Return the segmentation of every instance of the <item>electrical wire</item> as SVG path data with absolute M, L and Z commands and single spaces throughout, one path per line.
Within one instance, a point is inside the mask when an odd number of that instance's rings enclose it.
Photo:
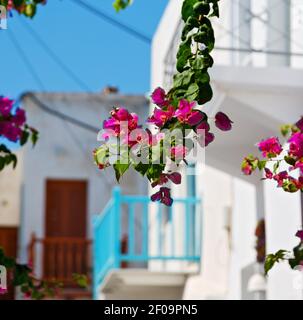
M 42 80 L 39 76 L 29 58 L 26 53 L 22 48 L 20 44 L 14 34 L 11 28 L 10 30 L 9 28 L 8 33 L 9 37 L 16 50 L 16 51 L 19 56 L 21 60 L 23 60 L 25 66 L 28 70 L 32 77 L 36 82 L 41 91 L 45 91 L 45 87 Z
M 27 93 L 20 97 L 20 101 L 21 100 L 25 98 L 28 98 L 38 107 L 42 110 L 49 114 L 54 116 L 60 119 L 65 120 L 77 126 L 94 133 L 96 134 L 99 132 L 99 128 L 93 126 L 87 123 L 60 112 L 50 107 L 38 99 L 36 95 L 30 92 L 31 93 Z
M 150 37 L 131 27 L 121 22 L 110 16 L 106 13 L 100 9 L 93 6 L 81 0 L 70 0 L 70 1 L 84 9 L 90 12 L 96 16 L 116 27 L 120 28 L 121 29 L 127 33 L 144 42 L 150 45 L 152 41 L 151 37 Z
M 74 73 L 72 69 L 67 66 L 62 60 L 47 44 L 33 28 L 21 18 L 19 20 L 22 24 L 36 41 L 44 50 L 53 61 L 62 69 L 64 73 L 68 76 L 82 89 L 89 92 L 91 91 L 90 87 Z

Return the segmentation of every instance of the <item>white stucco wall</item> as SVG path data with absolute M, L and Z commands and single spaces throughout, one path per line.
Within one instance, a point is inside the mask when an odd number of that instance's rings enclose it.
M 97 137 L 97 132 L 88 131 L 51 115 L 40 109 L 25 95 L 22 100 L 22 104 L 27 111 L 30 124 L 41 132 L 39 141 L 34 149 L 27 145 L 24 150 L 23 189 L 23 204 L 20 240 L 22 260 L 26 260 L 26 250 L 32 231 L 39 237 L 44 237 L 45 207 L 45 183 L 47 178 L 64 179 L 83 179 L 88 181 L 88 197 L 87 236 L 91 237 L 92 216 L 101 212 L 110 198 L 113 187 L 117 185 L 114 173 L 111 168 L 105 171 L 98 170 L 94 164 L 91 154 L 93 149 L 98 146 Z M 133 96 L 90 94 L 64 94 L 40 93 L 36 95 L 38 99 L 53 109 L 83 121 L 97 128 L 101 128 L 103 120 L 107 118 L 113 106 L 126 106 L 132 112 L 138 113 L 140 119 L 145 119 L 148 111 L 148 105 L 144 96 Z M 122 192 L 128 194 L 145 194 L 147 185 L 141 176 L 128 172 L 121 182 Z
M 220 222 L 224 201 L 218 197 L 218 190 L 212 187 L 212 179 L 201 182 L 205 189 L 203 195 L 204 206 L 214 207 L 214 213 L 204 207 L 203 229 L 202 274 L 189 279 L 184 296 L 186 298 L 220 298 L 241 299 L 241 270 L 255 261 L 255 243 L 254 232 L 257 220 L 265 215 L 267 226 L 267 249 L 268 253 L 286 245 L 288 250 L 295 244 L 294 231 L 300 224 L 301 210 L 298 195 L 281 194 L 273 185 L 263 187 L 258 175 L 247 179 L 240 173 L 240 165 L 244 156 L 252 152 L 257 152 L 254 144 L 262 138 L 278 134 L 279 125 L 288 122 L 294 122 L 302 113 L 303 71 L 291 69 L 284 66 L 267 67 L 265 54 L 249 54 L 243 59 L 243 54 L 232 53 L 221 50 L 214 51 L 216 65 L 210 73 L 213 80 L 214 100 L 202 108 L 213 114 L 219 109 L 229 114 L 235 123 L 233 131 L 227 134 L 218 134 L 217 139 L 206 151 L 207 164 L 225 172 L 231 184 L 225 185 L 225 194 L 231 193 L 232 213 L 230 247 L 224 251 L 229 256 L 224 267 L 219 271 L 214 260 L 215 245 L 212 237 L 219 237 L 222 232 Z M 181 0 L 171 0 L 154 37 L 152 51 L 152 88 L 165 85 L 165 56 L 173 48 L 168 46 L 173 41 L 180 16 Z M 215 23 L 217 41 L 216 46 L 233 47 L 237 44 L 233 35 L 238 36 L 238 17 L 230 19 L 230 14 L 239 14 L 228 6 L 232 1 L 222 2 L 221 19 Z M 276 269 L 268 279 L 268 299 L 296 297 L 296 294 L 290 284 L 289 269 L 285 271 L 285 265 Z M 266 25 L 254 19 L 252 26 L 252 44 L 257 47 L 265 46 L 267 37 Z M 255 14 L 262 12 L 266 1 L 252 0 L 252 9 Z M 294 44 L 303 41 L 296 22 L 296 28 L 293 32 L 292 37 Z M 300 67 L 300 57 L 292 59 L 292 67 Z M 219 187 L 224 176 L 214 176 Z M 279 49 L 283 47 L 287 38 L 282 37 Z M 285 13 L 280 12 L 282 19 L 286 18 Z M 174 193 L 185 193 L 181 186 L 181 190 Z M 206 168 L 207 175 L 211 176 L 211 172 Z M 203 278 L 203 269 L 207 276 Z M 294 11 L 291 16 L 294 20 Z M 250 65 L 255 67 L 244 67 Z
M 22 156 L 20 152 L 17 152 L 16 154 L 18 158 L 18 164 L 15 169 L 10 165 L 0 172 L 0 226 L 5 226 L 18 227 L 20 222 L 21 190 L 21 183 L 22 161 Z

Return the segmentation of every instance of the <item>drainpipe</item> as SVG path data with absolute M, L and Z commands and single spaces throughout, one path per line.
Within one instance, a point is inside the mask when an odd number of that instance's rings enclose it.
M 267 54 L 267 66 L 289 66 L 291 61 L 290 60 L 290 55 L 288 54 L 291 50 L 291 36 L 290 32 L 291 6 L 291 1 L 272 0 L 268 0 L 268 8 L 267 41 L 267 51 L 274 51 L 285 52 L 286 54 L 277 55 L 273 54 Z

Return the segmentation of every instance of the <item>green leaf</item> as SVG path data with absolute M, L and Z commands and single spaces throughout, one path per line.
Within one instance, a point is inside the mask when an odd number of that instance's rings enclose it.
M 132 0 L 115 0 L 113 4 L 113 6 L 118 13 L 119 11 L 124 9 L 129 6 L 132 2 Z
M 113 166 L 113 167 L 115 171 L 117 181 L 119 182 L 121 178 L 124 174 L 129 168 L 130 164 L 128 163 L 129 164 L 124 164 L 120 163 L 120 160 L 118 160 Z
M 24 15 L 28 17 L 33 18 L 36 13 L 36 11 L 37 7 L 35 3 L 29 3 L 31 4 L 26 4 L 25 6 Z
M 138 172 L 143 176 L 145 176 L 145 175 L 148 170 L 150 165 L 148 164 L 147 164 L 140 163 L 136 165 L 135 164 L 134 169 Z
M 37 130 L 33 129 L 31 129 L 31 141 L 33 145 L 34 146 L 35 146 L 39 138 L 39 132 Z
M 182 18 L 185 23 L 189 17 L 194 15 L 194 5 L 200 0 L 185 0 L 183 1 L 182 10 Z
M 4 168 L 6 163 L 6 161 L 5 157 L 0 156 L 0 170 L 1 172 Z
M 192 83 L 189 87 L 187 91 L 185 96 L 187 100 L 191 101 L 195 101 L 199 93 L 199 89 L 200 89 L 197 83 Z
M 87 288 L 88 286 L 88 279 L 86 275 L 84 274 L 79 274 L 76 273 L 72 274 L 72 277 L 74 281 L 79 287 L 83 288 Z
M 174 77 L 174 87 L 182 87 L 187 86 L 190 84 L 194 74 L 194 71 L 190 70 L 186 70 L 180 73 L 177 73 Z
M 183 72 L 184 70 L 184 69 L 188 63 L 189 58 L 192 56 L 191 43 L 191 37 L 188 38 L 188 39 L 181 43 L 177 55 L 177 66 L 176 64 L 177 69 L 179 72 Z
M 204 104 L 208 102 L 212 99 L 213 95 L 213 92 L 211 87 L 209 83 L 199 83 L 199 93 L 197 97 L 197 101 L 200 105 Z
M 296 159 L 292 158 L 294 157 L 289 156 L 285 156 L 284 159 L 286 163 L 292 166 L 294 166 L 296 163 Z
M 198 15 L 208 15 L 210 11 L 210 5 L 205 1 L 200 1 L 202 2 L 197 2 L 193 7 L 193 11 L 196 15 L 200 16 Z
M 14 276 L 14 280 L 13 282 L 14 286 L 19 286 L 29 281 L 29 274 L 31 271 L 31 269 L 26 265 L 24 265 L 16 264 L 15 269 Z
M 266 160 L 258 160 L 258 168 L 261 172 L 266 166 L 267 162 Z
M 209 16 L 209 17 L 213 17 L 215 16 L 219 18 L 220 16 L 219 10 L 219 6 L 218 4 L 219 0 L 214 0 L 210 1 L 212 2 L 212 11 L 210 15 Z
M 200 25 L 200 23 L 198 19 L 194 17 L 190 16 L 192 17 L 189 17 L 184 26 L 182 32 L 181 39 L 182 41 L 186 40 L 188 33 L 195 28 L 198 28 Z
M 149 181 L 153 181 L 158 179 L 163 171 L 164 171 L 165 165 L 166 164 L 152 164 L 149 168 L 147 172 L 147 177 Z
M 281 261 L 285 260 L 285 254 L 288 252 L 285 250 L 280 250 L 274 254 L 271 254 L 267 255 L 264 266 L 265 274 L 266 276 L 271 269 L 272 269 L 275 264 L 280 262 Z
M 281 133 L 284 137 L 288 136 L 291 130 L 291 126 L 289 125 L 284 125 L 280 127 L 280 131 Z
M 1 144 L 0 147 L 0 152 L 9 153 L 11 153 L 11 151 L 3 144 Z
M 277 169 L 278 170 L 280 165 L 280 161 L 278 161 L 274 164 L 273 168 L 273 172 L 276 173 L 277 173 Z
M 20 145 L 23 146 L 27 142 L 30 135 L 28 131 L 26 130 L 25 129 L 22 133 L 20 141 Z

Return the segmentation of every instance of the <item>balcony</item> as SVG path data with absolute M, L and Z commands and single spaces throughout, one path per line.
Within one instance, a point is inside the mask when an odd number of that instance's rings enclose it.
M 151 202 L 149 196 L 124 195 L 120 193 L 120 189 L 116 187 L 113 191 L 112 198 L 101 214 L 94 217 L 93 228 L 94 239 L 93 244 L 93 265 L 94 273 L 93 277 L 94 299 L 100 298 L 100 294 L 116 300 L 127 296 L 130 300 L 134 292 L 133 297 L 150 298 L 147 293 L 156 292 L 160 293 L 167 289 L 164 298 L 180 298 L 187 276 L 193 272 L 198 272 L 200 264 L 201 222 L 200 200 L 196 198 L 175 199 L 172 207 L 168 208 L 160 204 Z
M 91 278 L 91 240 L 81 238 L 59 237 L 37 238 L 33 233 L 28 249 L 28 255 L 30 264 L 33 266 L 35 274 L 40 278 L 47 281 L 52 281 L 54 280 L 63 284 L 63 287 L 58 296 L 59 299 L 84 299 L 91 298 L 91 293 L 89 289 L 83 289 L 78 286 L 73 278 L 73 274 L 79 274 L 87 276 L 89 283 Z

